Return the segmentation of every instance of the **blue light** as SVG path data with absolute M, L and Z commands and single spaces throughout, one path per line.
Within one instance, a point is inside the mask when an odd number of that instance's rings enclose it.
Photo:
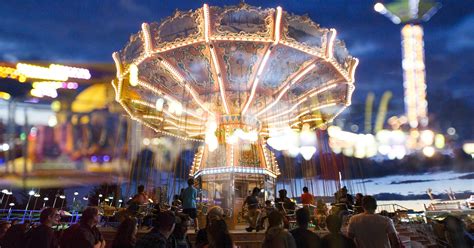
M 96 156 L 92 156 L 91 158 L 91 162 L 96 163 L 98 159 L 97 158 Z
M 110 160 L 110 156 L 106 155 L 103 156 L 103 161 L 105 162 L 109 162 Z

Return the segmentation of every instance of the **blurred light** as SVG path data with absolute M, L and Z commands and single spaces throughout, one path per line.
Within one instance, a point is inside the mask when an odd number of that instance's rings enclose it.
M 11 207 L 15 206 L 15 203 L 10 203 L 9 206 Z
M 305 160 L 310 160 L 315 152 L 316 152 L 316 148 L 312 146 L 303 146 L 301 147 L 300 148 L 300 152 Z
M 443 149 L 445 146 L 445 139 L 443 135 L 441 134 L 436 134 L 435 137 L 435 147 L 439 149 Z
M 8 190 L 7 189 L 3 189 L 1 192 L 1 193 L 6 194 L 8 193 Z
M 0 99 L 8 100 L 12 97 L 11 96 L 9 93 L 5 92 L 0 92 Z
M 463 147 L 463 151 L 467 154 L 474 154 L 474 143 L 464 143 L 462 149 Z
M 83 199 L 83 200 L 87 201 L 88 199 L 89 198 L 84 196 Z
M 92 163 L 96 163 L 98 161 L 97 156 L 91 156 L 91 161 Z
M 374 5 L 374 9 L 375 11 L 383 14 L 385 11 L 386 13 L 386 9 L 385 6 L 381 3 L 377 3 Z
M 359 130 L 359 126 L 355 124 L 353 124 L 353 126 L 352 124 L 350 128 L 352 132 L 357 132 Z
M 33 65 L 22 63 L 18 63 L 16 66 L 16 72 L 20 74 L 23 74 L 25 77 L 32 78 L 48 80 L 65 81 L 69 80 L 67 74 L 61 71 L 54 71 L 47 67 L 44 67 Z
M 91 78 L 91 75 L 89 70 L 88 69 L 73 67 L 55 64 L 50 64 L 49 69 L 56 73 L 61 75 L 65 75 L 70 78 L 84 79 L 87 80 Z
M 43 199 L 44 201 L 48 201 L 50 199 L 48 197 L 44 197 Z
M 435 153 L 435 149 L 433 147 L 429 146 L 425 147 L 424 147 L 422 151 L 425 156 L 428 157 L 432 157 Z
M 22 141 L 26 140 L 26 133 L 22 132 L 20 135 L 20 140 Z
M 455 135 L 456 133 L 456 129 L 453 127 L 449 127 L 447 130 L 447 134 L 451 135 Z
M 130 71 L 130 75 L 129 82 L 130 80 L 130 85 L 134 87 L 138 85 L 138 69 L 137 65 L 133 64 L 131 64 L 129 69 Z
M 38 198 L 39 196 L 40 198 L 40 194 L 36 193 L 35 195 L 34 193 L 34 197 Z
M 60 101 L 56 101 L 58 100 L 54 101 L 51 104 L 51 109 L 55 112 L 59 112 L 61 108 L 61 104 Z
M 103 195 L 101 194 L 99 194 L 99 198 L 103 197 Z
M 50 127 L 54 127 L 56 126 L 58 122 L 56 117 L 55 115 L 51 115 L 48 120 L 48 126 Z
M 148 146 L 150 145 L 150 139 L 146 138 L 144 138 L 143 141 L 143 145 Z
M 109 162 L 110 160 L 110 156 L 106 155 L 103 156 L 103 161 L 105 162 Z
M 80 194 L 76 191 L 77 192 L 74 192 L 75 197 L 76 196 Z
M 4 144 L 3 143 L 1 147 L 2 151 L 8 151 L 10 148 L 9 144 L 5 143 Z
M 159 110 L 159 112 L 163 110 L 164 100 L 163 98 L 158 98 L 156 101 L 155 107 L 158 112 Z
M 60 197 L 59 195 L 60 199 L 65 199 L 67 197 L 64 195 L 60 195 Z
M 32 190 L 27 193 L 31 196 L 35 195 L 35 191 Z
M 121 203 L 124 201 L 121 199 L 120 198 L 118 202 Z

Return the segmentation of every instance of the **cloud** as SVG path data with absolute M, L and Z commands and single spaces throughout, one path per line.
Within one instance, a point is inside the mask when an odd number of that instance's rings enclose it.
M 372 41 L 367 41 L 363 42 L 359 41 L 356 41 L 351 44 L 348 48 L 348 49 L 353 56 L 360 56 L 369 55 L 374 53 L 380 50 L 380 45 Z
M 408 184 L 417 183 L 428 182 L 435 181 L 437 180 L 430 179 L 428 180 L 409 180 L 397 181 L 393 181 L 389 184 L 393 185 L 402 184 Z
M 451 52 L 458 52 L 463 51 L 467 49 L 474 49 L 474 14 L 473 14 L 466 17 L 457 25 L 452 28 L 453 29 L 448 30 L 447 34 L 444 38 L 448 39 L 446 45 L 446 49 Z

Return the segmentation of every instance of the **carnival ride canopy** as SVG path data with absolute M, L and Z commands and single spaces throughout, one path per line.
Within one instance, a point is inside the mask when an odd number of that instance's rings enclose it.
M 354 89 L 354 75 L 358 60 L 349 55 L 343 42 L 336 38 L 336 30 L 323 28 L 305 16 L 293 15 L 283 11 L 280 7 L 264 9 L 245 4 L 229 7 L 210 7 L 205 4 L 201 9 L 184 12 L 180 11 L 158 23 L 143 24 L 140 32 L 131 36 L 129 41 L 122 50 L 113 54 L 118 74 L 113 82 L 117 100 L 132 118 L 160 133 L 189 140 L 208 141 L 207 134 L 214 134 L 221 124 L 231 121 L 238 122 L 242 137 L 256 135 L 265 138 L 273 131 L 284 128 L 301 129 L 303 125 L 315 129 L 331 121 L 351 103 L 351 96 Z M 224 132 L 233 133 L 238 129 L 234 126 Z

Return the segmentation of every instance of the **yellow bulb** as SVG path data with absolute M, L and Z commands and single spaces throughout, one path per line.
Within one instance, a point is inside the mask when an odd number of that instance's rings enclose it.
M 135 64 L 131 64 L 130 67 L 130 77 L 129 82 L 130 80 L 130 85 L 134 87 L 138 85 L 138 68 Z

